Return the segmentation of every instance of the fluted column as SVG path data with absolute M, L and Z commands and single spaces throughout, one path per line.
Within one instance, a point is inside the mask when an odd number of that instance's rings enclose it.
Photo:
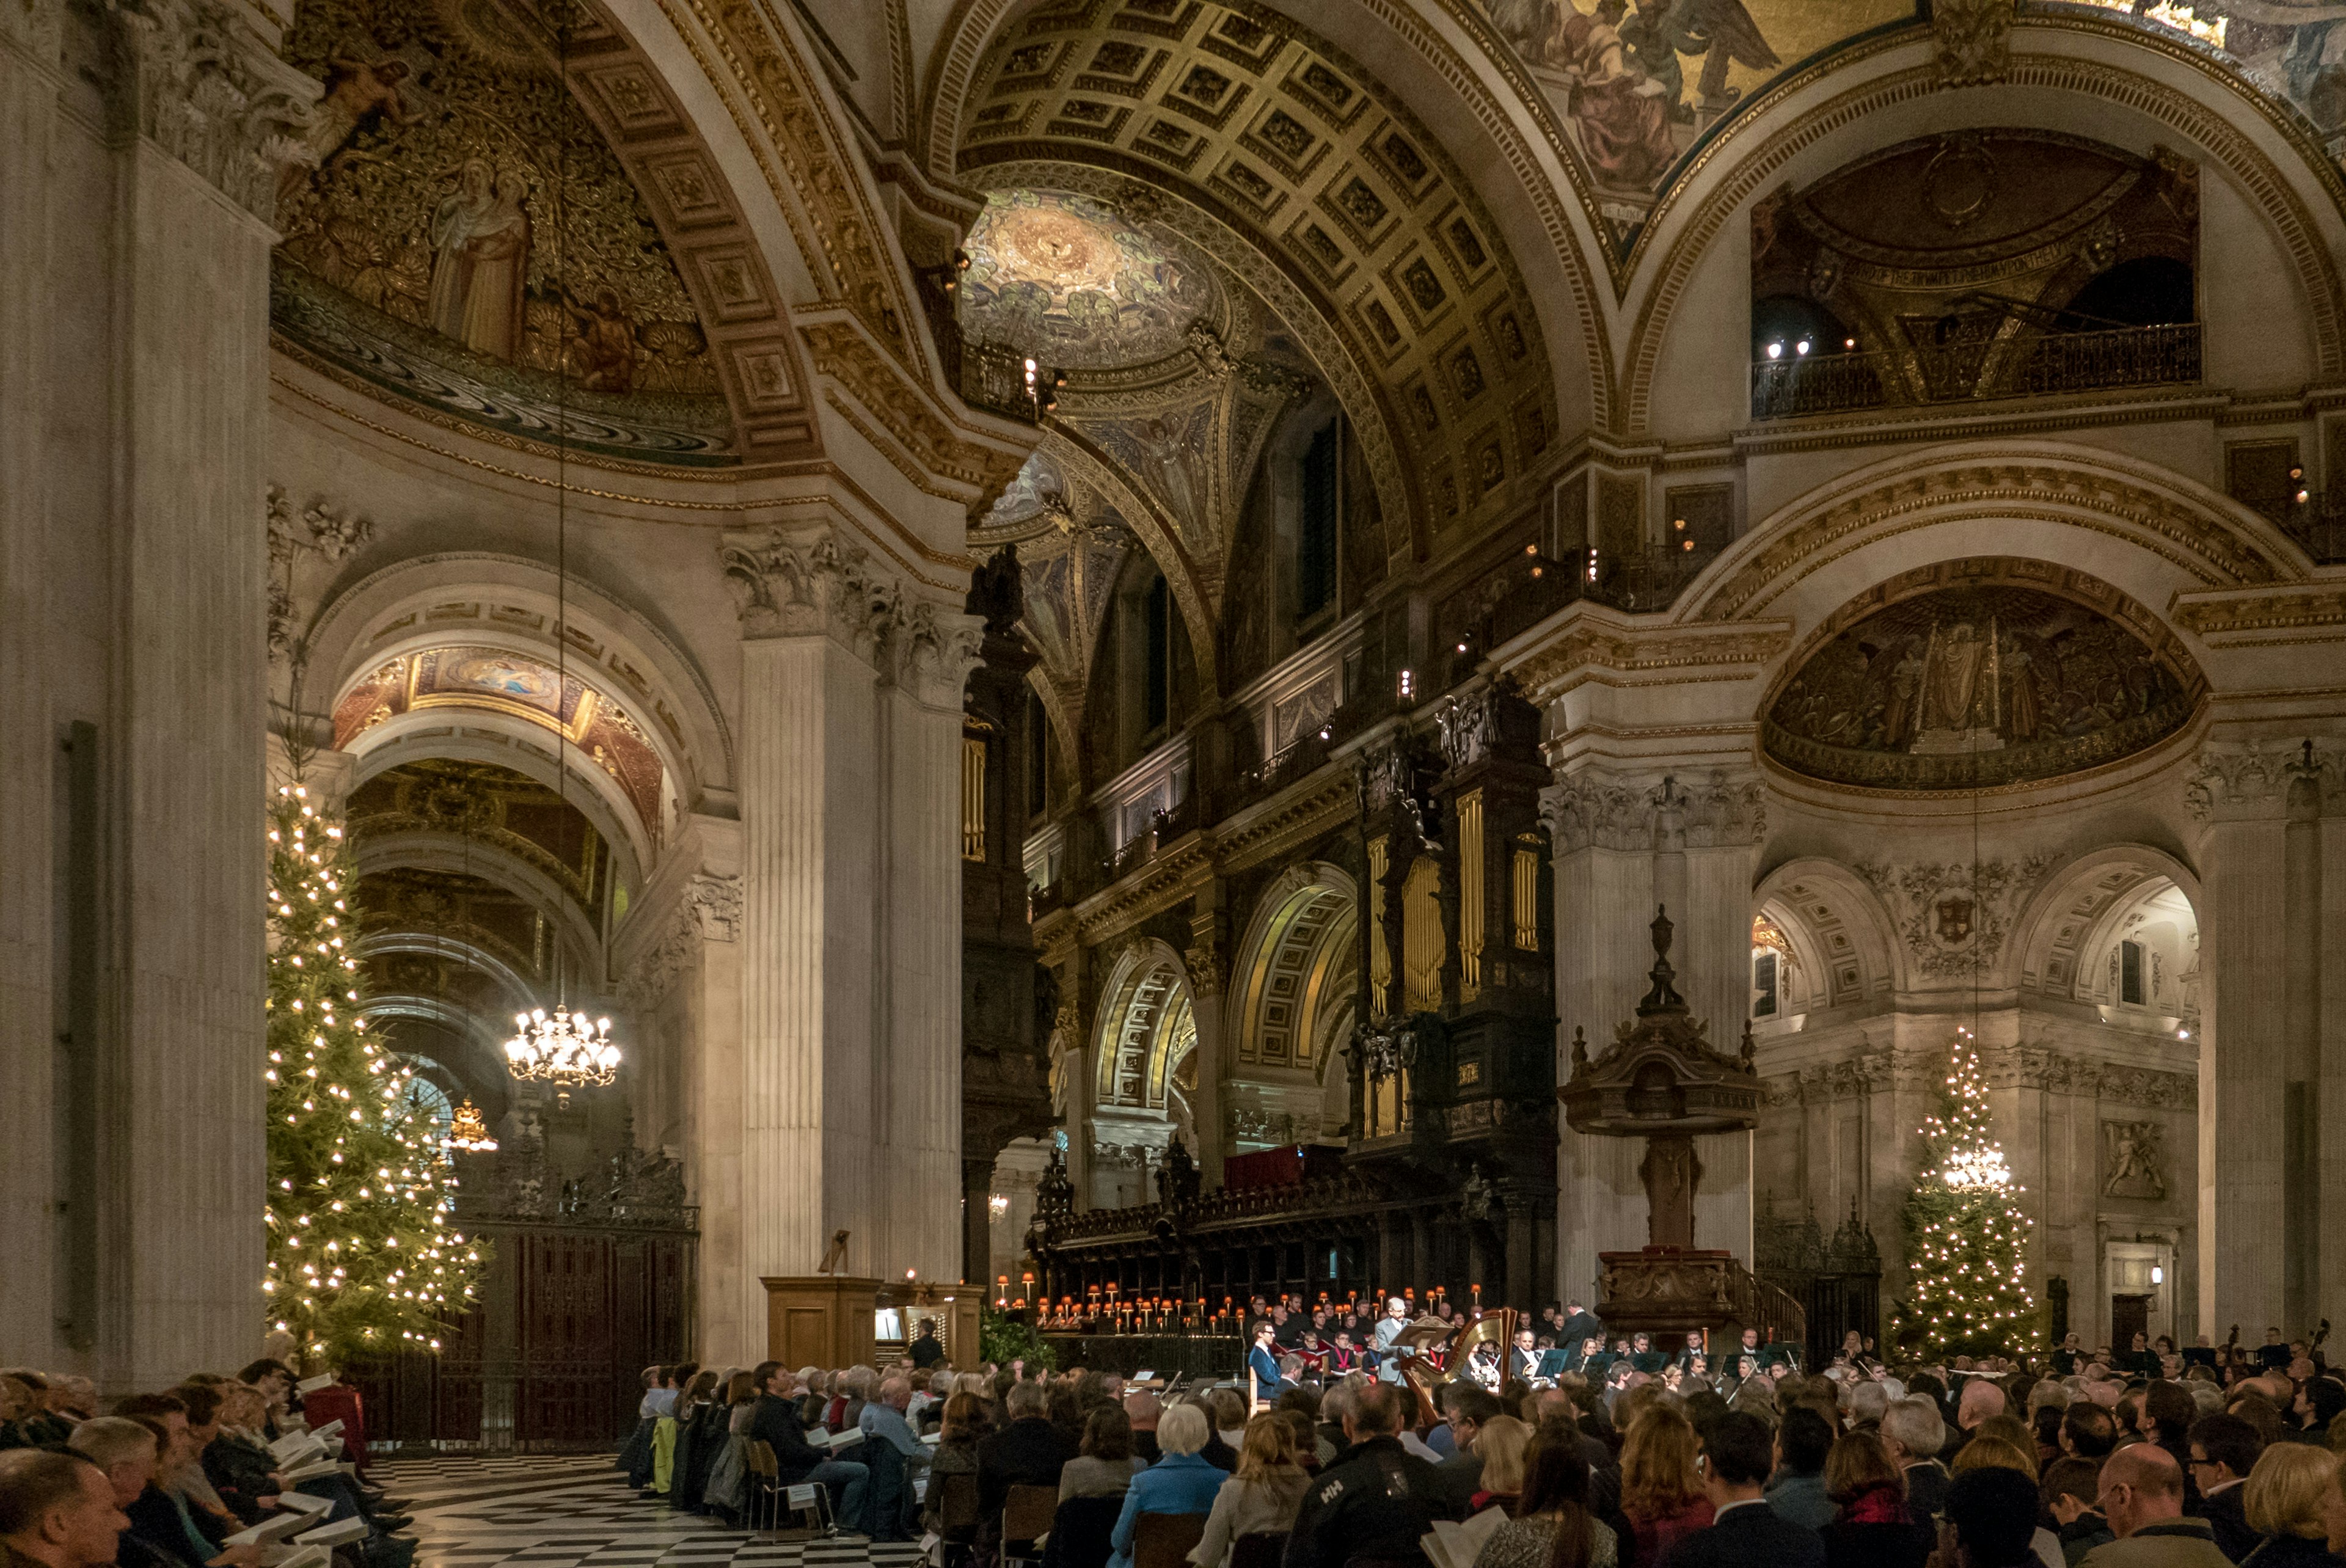
M 760 1277 L 811 1274 L 835 1231 L 848 1231 L 848 1273 L 957 1278 L 960 1263 L 958 754 L 958 690 L 975 647 L 958 611 L 915 600 L 861 547 L 821 526 L 729 536 L 720 558 L 741 610 L 743 699 L 739 758 L 743 887 L 740 1091 L 743 1321 L 763 1320 Z
M 2346 1210 L 2346 1163 L 2333 1151 L 2346 1086 L 2346 932 L 2325 907 L 2324 886 L 2334 865 L 2346 871 L 2346 823 L 2338 822 L 2338 757 L 2320 747 L 2214 742 L 2204 750 L 2186 795 L 2200 829 L 2202 991 L 2199 1194 L 2200 1319 L 2204 1324 L 2297 1325 L 2319 1316 L 2346 1268 L 2346 1247 L 2325 1244 L 2325 1218 Z
M 253 1349 L 260 1325 L 264 916 L 262 907 L 267 594 L 264 461 L 268 436 L 269 272 L 276 181 L 320 88 L 280 59 L 239 9 L 205 0 L 148 0 L 107 12 L 114 72 L 113 326 L 110 699 L 99 738 L 108 834 L 110 1064 L 102 1192 L 106 1366 L 142 1388 L 162 1387 L 191 1368 L 236 1364 Z
M 14 1265 L 0 1271 L 0 1343 L 11 1357 L 53 1367 L 54 1324 L 60 1312 L 52 1279 L 54 1179 L 52 1068 L 60 1021 L 52 992 L 54 914 L 50 880 L 32 870 L 51 864 L 52 786 L 59 746 L 45 687 L 48 623 L 44 558 L 47 526 L 49 372 L 47 324 L 52 151 L 63 73 L 56 53 L 60 0 L 0 7 L 0 732 L 19 738 L 0 758 L 0 1076 L 10 1087 L 0 1098 L 0 1233 L 19 1240 Z
M 1583 1028 L 1593 1055 L 1609 1044 L 1616 1023 L 1632 1018 L 1654 959 L 1647 927 L 1658 906 L 1666 907 L 1676 928 L 1672 956 L 1679 988 L 1716 1048 L 1734 1050 L 1748 1011 L 1751 888 L 1759 842 L 1765 831 L 1765 788 L 1754 775 L 1727 769 L 1690 766 L 1681 770 L 1616 774 L 1593 766 L 1574 771 L 1541 795 L 1554 862 L 1558 1018 L 1564 1041 Z M 1639 1140 L 1585 1136 L 1559 1126 L 1558 1293 L 1586 1298 L 1596 1285 L 1598 1252 L 1643 1247 L 1647 1240 Z M 1702 1171 L 1695 1214 L 1697 1246 L 1729 1249 L 1750 1263 L 1752 1216 L 1750 1134 L 1737 1133 L 1696 1139 Z

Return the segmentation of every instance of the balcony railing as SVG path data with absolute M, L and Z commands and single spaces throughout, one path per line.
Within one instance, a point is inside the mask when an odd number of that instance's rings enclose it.
M 965 339 L 954 308 L 954 296 L 961 272 L 957 264 L 916 270 L 916 283 L 926 320 L 948 379 L 968 405 L 1034 425 L 1055 406 L 1058 372 L 1013 347 Z
M 2201 327 L 2196 322 L 2089 331 L 2020 333 L 1907 350 L 1799 356 L 1757 361 L 1750 366 L 1750 407 L 1753 419 L 1777 419 L 1866 409 L 2190 382 L 2201 376 Z

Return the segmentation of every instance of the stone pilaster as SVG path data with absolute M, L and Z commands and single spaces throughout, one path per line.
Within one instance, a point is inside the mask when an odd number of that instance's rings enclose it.
M 728 536 L 720 559 L 741 614 L 743 692 L 740 776 L 743 884 L 740 1085 L 743 1321 L 762 1320 L 761 1276 L 811 1273 L 834 1231 L 848 1230 L 850 1273 L 955 1278 L 961 1271 L 959 858 L 960 691 L 975 643 L 959 611 L 914 599 L 860 546 L 822 527 Z
M 1647 925 L 1658 905 L 1667 906 L 1677 929 L 1672 956 L 1681 990 L 1715 1044 L 1732 1050 L 1748 1012 L 1751 886 L 1767 814 L 1765 786 L 1749 772 L 1692 763 L 1677 770 L 1644 763 L 1634 774 L 1591 767 L 1575 770 L 1542 793 L 1540 805 L 1551 836 L 1556 904 L 1556 1010 L 1565 1040 L 1576 1026 L 1586 1031 L 1593 1052 L 1610 1040 L 1615 1024 L 1632 1016 L 1653 960 Z M 1594 1288 L 1600 1251 L 1643 1247 L 1647 1237 L 1638 1140 L 1586 1137 L 1559 1127 L 1558 1292 L 1586 1298 Z M 1751 1146 L 1749 1134 L 1698 1138 L 1697 1154 L 1703 1169 L 1695 1216 L 1697 1246 L 1729 1248 L 1749 1263 L 1751 1245 Z
M 265 731 L 269 271 L 275 184 L 319 91 L 235 10 L 219 4 L 148 0 L 107 12 L 115 49 L 107 100 L 115 123 L 112 452 L 113 694 L 100 738 L 115 858 L 107 870 L 111 1041 L 105 1186 L 104 1363 L 138 1387 L 160 1387 L 189 1368 L 236 1363 L 256 1344 L 262 1239 L 254 1197 L 262 1176 L 262 911 L 252 893 L 261 881 Z
M 0 1232 L 18 1240 L 16 1263 L 0 1273 L 0 1339 L 11 1356 L 55 1367 L 56 1321 L 65 1312 L 53 1288 L 54 1177 L 52 1071 L 55 1058 L 81 1042 L 56 1043 L 62 1021 L 53 988 L 55 914 L 50 880 L 31 871 L 52 863 L 53 781 L 58 770 L 60 739 L 46 687 L 49 620 L 45 559 L 48 527 L 49 319 L 52 150 L 57 123 L 59 0 L 0 6 L 0 726 L 18 739 L 0 759 L 0 865 L 11 870 L 0 881 L 0 1075 L 11 1087 L 0 1099 Z

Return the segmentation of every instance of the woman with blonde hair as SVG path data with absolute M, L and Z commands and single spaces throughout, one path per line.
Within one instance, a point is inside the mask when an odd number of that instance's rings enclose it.
M 1696 1465 L 1698 1436 L 1685 1415 L 1671 1403 L 1656 1403 L 1636 1418 L 1621 1451 L 1621 1508 L 1636 1536 L 1637 1563 L 1656 1562 L 1681 1538 L 1710 1526 L 1713 1513 Z
M 1302 1465 L 1294 1425 L 1279 1412 L 1264 1411 L 1250 1418 L 1240 1436 L 1236 1471 L 1217 1491 L 1199 1543 L 1188 1553 L 1188 1561 L 1199 1568 L 1225 1568 L 1237 1540 L 1252 1533 L 1286 1534 L 1296 1519 L 1310 1477 Z
M 2257 1460 L 2242 1489 L 2247 1522 L 2263 1538 L 2241 1563 L 2243 1568 L 2335 1568 L 2340 1560 L 2330 1548 L 2325 1512 L 2336 1508 L 2331 1499 L 2339 1482 L 2339 1461 L 2327 1449 L 2284 1441 L 2269 1446 Z
M 1576 1434 L 1566 1428 L 1549 1428 L 1532 1436 L 1522 1452 L 1519 1493 L 1511 1517 L 1501 1520 L 1479 1547 L 1473 1568 L 1616 1568 L 1621 1547 L 1612 1529 L 1593 1518 L 1586 1505 L 1590 1476 Z M 1486 1423 L 1477 1434 L 1478 1451 L 1490 1428 Z M 1493 1508 L 1475 1519 L 1496 1518 L 1501 1511 Z
M 1472 1494 L 1463 1529 L 1469 1553 L 1477 1553 L 1515 1511 L 1525 1486 L 1525 1455 L 1532 1440 L 1532 1429 L 1515 1417 L 1494 1416 L 1475 1427 L 1473 1448 L 1474 1456 L 1482 1461 L 1478 1490 Z

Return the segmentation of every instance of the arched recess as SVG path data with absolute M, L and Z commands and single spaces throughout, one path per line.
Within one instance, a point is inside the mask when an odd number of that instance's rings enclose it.
M 1571 350 L 1553 355 L 1549 367 L 1560 428 L 1568 434 L 1588 426 L 1607 427 L 1615 394 L 1603 228 L 1595 194 L 1539 90 L 1491 27 L 1475 0 L 1362 0 L 1339 6 L 1279 2 L 1250 7 L 1247 15 L 1297 24 L 1372 71 L 1426 124 L 1438 146 L 1506 186 L 1485 192 L 1494 227 L 1521 266 L 1540 309 L 1542 335 Z M 984 75 L 992 46 L 1036 9 L 1041 0 L 957 0 L 929 55 L 915 127 L 916 147 L 933 179 L 954 183 L 971 123 L 984 112 Z
M 2346 369 L 2346 296 L 2335 254 L 2346 240 L 2337 207 L 2346 194 L 2338 171 L 2290 113 L 2239 76 L 2157 29 L 2082 16 L 2029 15 L 2012 25 L 2010 71 L 1992 92 L 1942 90 L 1930 32 L 1920 29 L 1845 50 L 1780 81 L 1746 112 L 1732 117 L 1663 199 L 1631 249 L 1625 282 L 1624 367 L 1617 424 L 1622 439 L 1650 437 L 1670 366 L 1702 365 L 1701 375 L 1716 378 L 1719 344 L 1710 341 L 1729 280 L 1702 273 L 1714 257 L 1742 265 L 1747 249 L 1730 229 L 1747 225 L 1751 206 L 1765 193 L 1787 183 L 1803 187 L 1871 150 L 1913 136 L 1996 127 L 2071 133 L 2122 146 L 2141 157 L 2178 140 L 2188 156 L 2215 165 L 2269 227 L 2298 287 L 2314 356 L 2310 382 L 2327 383 Z M 1671 347 L 1682 314 L 1700 300 L 1704 341 Z M 1742 358 L 1741 309 L 1731 354 Z
M 1757 916 L 1771 923 L 1788 941 L 1800 974 L 1803 998 L 1810 1008 L 1862 1006 L 1885 999 L 1902 983 L 1897 956 L 1901 950 L 1889 913 L 1875 894 L 1851 869 L 1821 857 L 1800 857 L 1772 869 L 1755 890 L 1753 902 Z
M 1836 477 L 1780 507 L 1737 539 L 1681 593 L 1668 618 L 1674 624 L 1733 621 L 1789 623 L 1803 633 L 1902 572 L 1948 560 L 1993 555 L 2070 564 L 2146 606 L 2167 606 L 2177 593 L 2303 580 L 2310 573 L 2301 552 L 2268 520 L 2197 482 L 2145 462 L 2073 443 L 2030 440 L 1947 443 L 1893 456 Z M 2185 633 L 2195 658 L 2205 652 Z
M 539 868 L 498 849 L 448 833 L 393 833 L 366 836 L 357 843 L 352 856 L 362 885 L 371 876 L 396 871 L 423 871 L 444 877 L 477 879 L 510 892 L 555 926 L 556 942 L 568 952 L 564 966 L 572 982 L 598 988 L 607 979 L 602 972 L 608 944 L 569 891 Z
M 1352 1004 L 1356 968 L 1358 893 L 1352 878 L 1333 864 L 1309 861 L 1282 871 L 1259 900 L 1237 950 L 1228 1006 L 1224 1072 L 1250 1075 L 1261 1071 L 1321 1074 L 1333 1016 Z
M 1356 423 L 1386 518 L 1413 520 L 1417 550 L 1443 548 L 1516 511 L 1541 490 L 1559 446 L 1556 384 L 1537 312 L 1504 232 L 1459 164 L 1395 92 L 1305 25 L 1264 7 L 1209 3 L 1186 7 L 1169 26 L 1129 12 L 1036 13 L 994 34 L 971 83 L 972 104 L 955 136 L 961 178 L 1013 159 L 1030 169 L 1094 168 L 1139 188 L 1158 210 L 1186 206 L 1243 242 L 1226 260 L 1292 325 L 1316 318 L 1338 339 L 1341 353 L 1314 352 Z M 1381 418 L 1366 420 L 1340 366 L 1347 359 L 1371 383 Z M 1309 309 L 1286 310 L 1273 295 L 1300 290 Z M 1132 78 L 1124 90 L 1100 72 L 1112 67 Z M 1391 433 L 1391 448 L 1370 448 L 1378 429 Z M 1144 96 L 1148 107 L 1121 107 L 1117 98 Z
M 2025 994 L 2113 1009 L 2108 1018 L 2131 1011 L 2147 1016 L 2161 997 L 2175 1003 L 2165 1015 L 2198 1020 L 2197 962 L 2198 881 L 2191 869 L 2169 852 L 2139 843 L 2112 845 L 2078 856 L 2047 878 L 2020 913 L 2013 945 L 2014 982 Z M 2175 942 L 2159 946 L 2155 971 L 2145 971 L 2140 1000 L 2131 1001 L 2111 983 L 2107 966 L 2116 944 L 2147 922 L 2178 921 Z
M 1098 1111 L 1114 1111 L 1166 1123 L 1187 1122 L 1188 1096 L 1180 1091 L 1178 1070 L 1195 1047 L 1197 1036 L 1193 995 L 1183 961 L 1168 944 L 1152 941 L 1127 950 L 1109 974 L 1099 1013 L 1094 1105 Z
M 493 1128 L 506 1110 L 510 1098 L 510 1080 L 494 1019 L 484 1018 L 444 998 L 410 993 L 388 992 L 372 998 L 361 1013 L 372 1031 L 379 1032 L 401 1054 L 431 1056 L 455 1082 L 454 1097 L 460 1100 L 470 1094 Z

